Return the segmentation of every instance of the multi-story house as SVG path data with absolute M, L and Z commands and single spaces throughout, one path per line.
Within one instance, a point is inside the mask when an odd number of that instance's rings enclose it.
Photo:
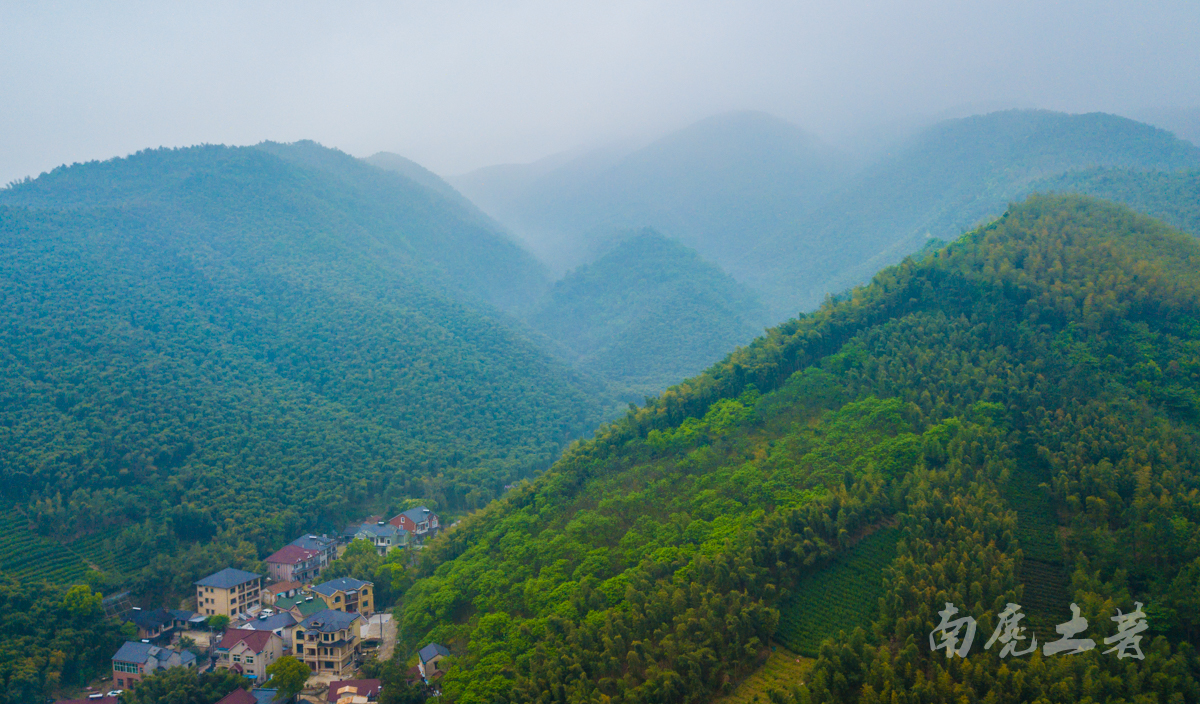
M 288 544 L 265 559 L 268 575 L 274 582 L 295 582 L 306 583 L 310 582 L 318 576 L 321 570 L 322 552 Z
M 373 583 L 347 577 L 342 577 L 312 587 L 311 592 L 324 601 L 327 608 L 352 613 L 361 613 L 365 619 L 372 613 L 373 603 Z
M 440 661 L 450 656 L 450 651 L 444 646 L 438 643 L 430 643 L 418 651 L 418 665 L 421 676 L 427 682 L 441 675 L 444 671 L 439 665 Z
M 270 630 L 227 629 L 215 649 L 217 667 L 231 670 L 262 683 L 266 680 L 266 668 L 280 658 L 283 652 L 283 639 Z
M 320 552 L 319 570 L 322 570 L 337 558 L 337 549 L 338 543 L 335 537 L 309 534 L 292 541 L 291 545 L 305 549 Z
M 385 555 L 392 550 L 399 547 L 407 547 L 411 533 L 386 522 L 380 522 L 373 524 L 363 524 L 354 535 L 355 540 L 366 540 L 375 546 L 380 555 Z
M 330 682 L 327 693 L 327 701 L 331 704 L 358 704 L 362 702 L 377 702 L 382 689 L 382 682 L 378 679 L 363 679 L 359 680 L 343 680 Z
M 328 609 L 307 617 L 293 629 L 293 655 L 307 665 L 313 673 L 342 677 L 352 674 L 357 667 L 361 651 L 359 631 L 361 620 L 360 614 Z
M 420 542 L 437 534 L 439 527 L 438 516 L 423 505 L 400 513 L 389 521 L 390 524 L 407 531 Z
M 261 603 L 260 593 L 261 579 L 260 575 L 232 568 L 226 568 L 195 582 L 197 589 L 197 612 L 202 615 L 224 614 L 232 618 L 245 613 Z
M 271 632 L 280 637 L 285 648 L 291 648 L 291 629 L 299 622 L 289 610 L 270 615 L 260 615 L 233 624 L 232 628 L 265 631 Z
M 113 680 L 118 689 L 131 688 L 147 676 L 158 670 L 176 667 L 196 667 L 196 656 L 188 651 L 177 651 L 159 647 L 147 643 L 126 641 L 112 657 Z
M 284 599 L 293 597 L 302 592 L 303 585 L 298 582 L 278 582 L 262 588 L 261 595 L 262 604 L 270 605 L 274 604 L 278 599 Z
M 133 623 L 137 630 L 137 636 L 139 640 L 147 640 L 161 644 L 170 642 L 174 633 L 184 630 L 198 621 L 197 615 L 190 611 L 160 609 L 145 610 L 134 606 L 126 615 L 123 620 Z

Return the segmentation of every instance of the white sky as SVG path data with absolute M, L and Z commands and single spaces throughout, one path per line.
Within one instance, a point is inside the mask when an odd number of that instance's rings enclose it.
M 1200 3 L 1194 0 L 1132 2 L 1097 0 L 866 0 L 754 2 L 627 0 L 352 2 L 59 3 L 0 0 L 0 184 L 66 163 L 122 155 L 147 147 L 312 139 L 361 157 L 384 149 L 402 154 L 447 175 L 498 162 L 527 161 L 585 143 L 675 128 L 718 111 L 765 109 L 833 140 L 863 126 L 973 104 L 1037 106 L 1074 112 L 1100 110 L 1129 114 L 1152 107 L 1200 107 Z

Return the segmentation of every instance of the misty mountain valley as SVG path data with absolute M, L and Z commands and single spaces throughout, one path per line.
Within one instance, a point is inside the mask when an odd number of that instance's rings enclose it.
M 1018 106 L 896 109 L 845 133 L 736 90 L 723 103 L 635 132 L 612 131 L 626 104 L 594 102 L 569 130 L 548 118 L 512 128 L 504 108 L 457 123 L 460 162 L 427 160 L 419 136 L 385 137 L 395 116 L 379 66 L 333 78 L 310 65 L 311 81 L 361 97 L 363 142 L 265 121 L 259 138 L 167 131 L 152 110 L 130 124 L 137 147 L 56 157 L 39 172 L 12 146 L 0 214 L 0 704 L 419 704 L 979 704 L 1200 702 L 1200 109 L 1067 109 Z M 488 64 L 464 47 L 441 55 L 443 8 L 407 9 L 447 64 L 428 79 Z M 490 120 L 534 156 L 500 159 L 467 137 Z M 230 82 L 227 108 L 292 90 Z M 478 87 L 446 83 L 442 92 L 414 93 L 411 111 Z M 582 63 L 562 67 L 561 100 L 572 77 L 603 87 Z M 526 25 L 493 7 L 496 33 Z M 309 26 L 305 52 L 339 31 Z M 1200 28 L 1200 12 L 1180 10 L 1181 26 Z M 499 83 L 529 100 L 535 84 Z M 657 106 L 653 81 L 635 94 Z

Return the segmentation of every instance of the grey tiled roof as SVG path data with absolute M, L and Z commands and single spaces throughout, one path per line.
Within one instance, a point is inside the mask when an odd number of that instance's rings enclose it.
M 419 523 L 428 519 L 432 515 L 436 515 L 426 507 L 420 506 L 402 512 L 403 515 L 415 523 Z
M 427 662 L 435 657 L 439 655 L 446 657 L 450 656 L 450 651 L 445 647 L 437 643 L 430 643 L 421 649 L 418 654 L 420 658 L 421 662 Z
M 338 591 L 347 591 L 360 589 L 361 587 L 369 585 L 371 583 L 348 577 L 341 577 L 312 587 L 312 590 L 326 596 L 331 596 Z
M 310 616 L 300 623 L 300 626 L 306 630 L 313 630 L 324 633 L 334 632 L 340 630 L 350 628 L 354 622 L 360 618 L 360 614 L 327 609 Z
M 242 570 L 231 568 L 226 568 L 220 571 L 195 582 L 197 586 L 209 587 L 227 589 L 260 578 L 260 575 Z
M 152 658 L 162 661 L 168 660 L 176 652 L 171 650 L 140 642 L 126 641 L 113 656 L 112 660 L 125 662 L 140 663 L 146 663 Z M 195 660 L 196 656 L 189 651 L 185 650 L 178 653 L 184 665 Z
M 289 544 L 302 548 L 320 551 L 327 550 L 335 541 L 331 538 L 323 538 L 320 536 L 309 534 L 296 539 Z
M 286 628 L 296 624 L 296 620 L 291 613 L 286 611 L 282 613 L 275 614 L 264 619 L 252 619 L 239 626 L 240 628 L 266 631 L 273 631 L 282 628 Z

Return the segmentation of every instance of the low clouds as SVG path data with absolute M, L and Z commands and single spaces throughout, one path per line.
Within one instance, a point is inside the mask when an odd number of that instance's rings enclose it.
M 1099 110 L 1126 113 L 1200 105 L 1200 6 L 1193 2 L 865 2 L 642 2 L 454 2 L 321 4 L 305 3 L 89 4 L 0 7 L 0 182 L 35 174 L 61 163 L 120 155 L 150 146 L 311 138 L 360 156 L 383 150 L 400 152 L 442 173 L 457 173 L 491 163 L 529 160 L 579 144 L 659 132 L 726 109 L 762 109 L 835 140 L 867 127 L 978 104 L 986 107 L 1035 106 L 1077 112 Z

